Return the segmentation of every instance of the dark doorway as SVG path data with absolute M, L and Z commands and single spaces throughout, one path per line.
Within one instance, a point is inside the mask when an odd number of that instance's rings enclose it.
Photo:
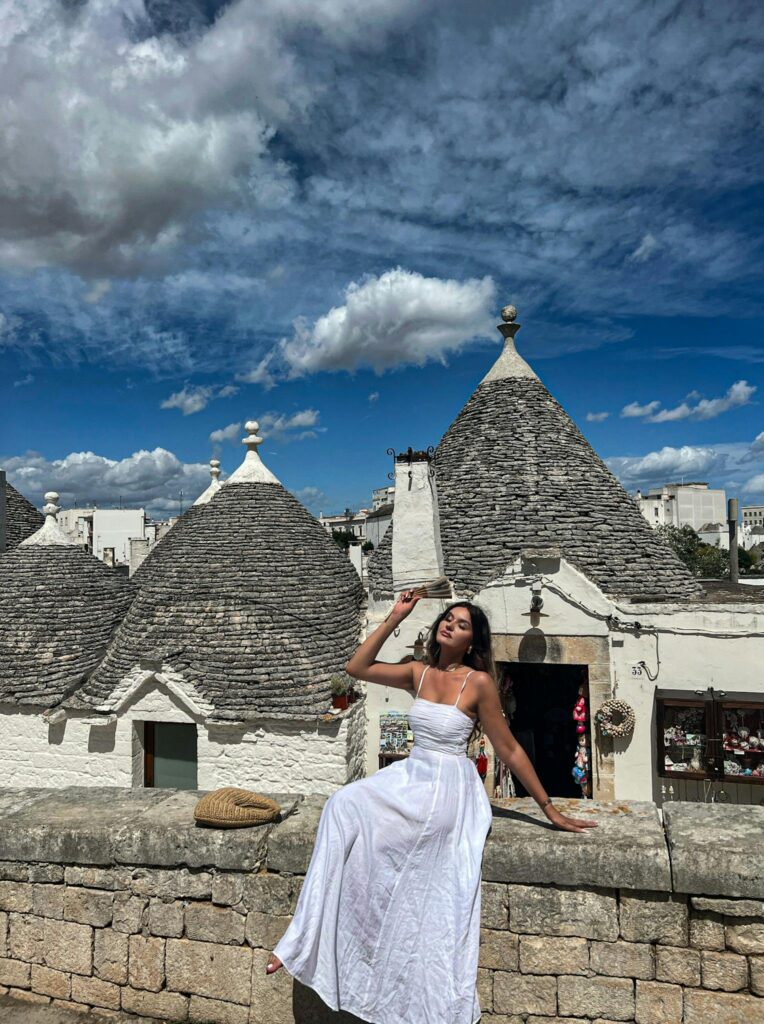
M 521 663 L 500 663 L 502 700 L 510 729 L 527 754 L 544 788 L 551 797 L 580 798 L 591 794 L 591 766 L 585 791 L 571 773 L 579 744 L 573 710 L 581 692 L 585 698 L 587 713 L 589 708 L 588 671 L 586 666 Z M 527 791 L 520 781 L 514 778 L 517 796 L 528 796 Z M 590 721 L 585 722 L 587 741 L 589 747 Z
M 144 787 L 157 788 L 197 789 L 197 733 L 195 724 L 144 722 Z

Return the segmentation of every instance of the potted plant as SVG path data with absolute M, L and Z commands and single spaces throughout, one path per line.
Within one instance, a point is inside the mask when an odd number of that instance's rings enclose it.
M 349 703 L 348 688 L 348 682 L 345 677 L 338 675 L 333 675 L 330 680 L 332 696 L 332 704 L 334 708 L 347 709 Z

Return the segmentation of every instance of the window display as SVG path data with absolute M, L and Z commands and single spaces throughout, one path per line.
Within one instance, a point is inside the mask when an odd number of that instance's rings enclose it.
M 660 777 L 680 777 L 764 783 L 764 694 L 733 692 L 707 687 L 704 691 L 657 689 L 657 772 Z

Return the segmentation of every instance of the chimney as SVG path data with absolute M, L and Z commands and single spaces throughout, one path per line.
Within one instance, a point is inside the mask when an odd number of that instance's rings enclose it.
M 729 550 L 730 568 L 730 582 L 737 583 L 739 579 L 738 558 L 738 500 L 731 497 L 728 501 Z
M 410 447 L 406 452 L 395 455 L 395 505 L 393 526 L 392 565 L 393 586 L 396 593 L 443 575 L 443 559 L 441 545 L 437 494 L 432 451 L 413 451 Z
M 105 564 L 111 568 L 115 567 L 115 547 L 103 547 L 102 559 Z
M 7 512 L 6 489 L 6 476 L 5 471 L 0 471 L 0 553 L 5 552 L 7 545 Z

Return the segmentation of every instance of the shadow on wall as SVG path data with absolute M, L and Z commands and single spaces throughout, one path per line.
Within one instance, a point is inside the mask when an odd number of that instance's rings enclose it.
M 108 753 L 113 751 L 115 747 L 116 727 L 116 721 L 104 726 L 91 726 L 88 739 L 88 751 L 91 753 Z

